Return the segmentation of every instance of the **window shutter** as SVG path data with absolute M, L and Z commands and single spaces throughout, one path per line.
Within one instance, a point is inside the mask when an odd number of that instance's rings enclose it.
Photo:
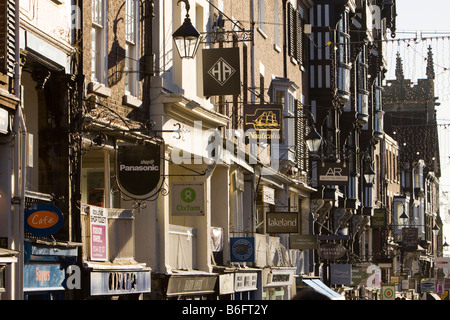
M 288 55 L 292 57 L 296 56 L 295 55 L 295 45 L 296 47 L 295 40 L 295 12 L 293 7 L 291 3 L 289 3 L 288 6 Z
M 296 152 L 297 166 L 300 170 L 307 171 L 308 161 L 307 162 L 308 153 L 305 141 L 306 133 L 306 127 L 307 119 L 305 119 L 302 105 L 300 101 L 296 100 L 295 103 L 295 138 Z
M 295 12 L 295 23 L 296 31 L 295 29 L 296 40 L 295 57 L 299 64 L 302 64 L 302 42 L 303 31 L 302 20 L 299 12 Z
M 4 73 L 11 77 L 15 76 L 14 75 L 15 57 L 15 0 L 8 0 L 0 2 L 0 72 Z

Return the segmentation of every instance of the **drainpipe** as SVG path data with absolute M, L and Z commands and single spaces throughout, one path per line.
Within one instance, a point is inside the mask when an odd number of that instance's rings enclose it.
M 11 229 L 10 231 L 11 249 L 19 252 L 17 262 L 11 265 L 11 270 L 10 274 L 11 278 L 7 292 L 9 300 L 23 300 L 23 282 L 24 260 L 24 217 L 25 195 L 26 167 L 26 149 L 27 131 L 22 111 L 22 98 L 20 78 L 20 44 L 19 1 L 15 1 L 15 59 L 16 63 L 14 77 L 14 94 L 19 100 L 14 120 L 13 131 L 16 133 L 11 150 L 13 161 L 13 167 L 12 172 L 15 178 L 11 182 Z
M 287 75 L 287 36 L 288 38 L 287 29 L 287 15 L 286 11 L 287 5 L 287 0 L 283 0 L 283 9 L 282 13 L 283 25 L 283 77 L 285 78 L 289 77 Z
M 251 48 L 251 64 L 250 62 L 251 68 L 251 85 L 252 89 L 251 94 L 251 103 L 255 103 L 256 99 L 255 94 L 255 88 L 256 90 L 255 83 L 255 56 L 254 39 L 252 39 Z M 251 16 L 250 19 L 252 26 L 253 29 L 254 27 L 255 21 L 254 4 L 254 0 L 250 0 L 250 12 Z

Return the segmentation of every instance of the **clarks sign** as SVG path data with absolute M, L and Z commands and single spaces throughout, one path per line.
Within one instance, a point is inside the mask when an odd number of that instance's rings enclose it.
M 119 142 L 117 148 L 116 171 L 116 177 L 119 188 L 127 195 L 134 198 L 144 199 L 148 197 L 151 193 L 159 184 L 161 178 L 160 174 L 161 168 L 161 145 L 153 143 L 148 143 L 141 145 L 130 144 L 123 142 Z
M 298 233 L 298 213 L 294 212 L 281 212 L 277 213 L 267 213 L 267 233 Z

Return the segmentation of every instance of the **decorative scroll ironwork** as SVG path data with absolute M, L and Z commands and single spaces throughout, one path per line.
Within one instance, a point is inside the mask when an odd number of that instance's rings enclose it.
M 254 33 L 253 30 L 236 30 L 232 31 L 220 30 L 211 32 L 201 33 L 202 39 L 201 43 L 206 43 L 204 44 L 213 43 L 223 43 L 238 42 L 253 41 L 254 37 Z

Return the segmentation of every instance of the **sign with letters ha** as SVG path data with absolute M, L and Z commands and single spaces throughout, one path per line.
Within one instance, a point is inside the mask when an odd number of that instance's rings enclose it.
M 240 65 L 239 48 L 235 47 L 231 48 L 203 49 L 202 53 L 203 57 L 203 91 L 204 96 L 240 94 L 240 89 L 241 85 L 240 78 Z

